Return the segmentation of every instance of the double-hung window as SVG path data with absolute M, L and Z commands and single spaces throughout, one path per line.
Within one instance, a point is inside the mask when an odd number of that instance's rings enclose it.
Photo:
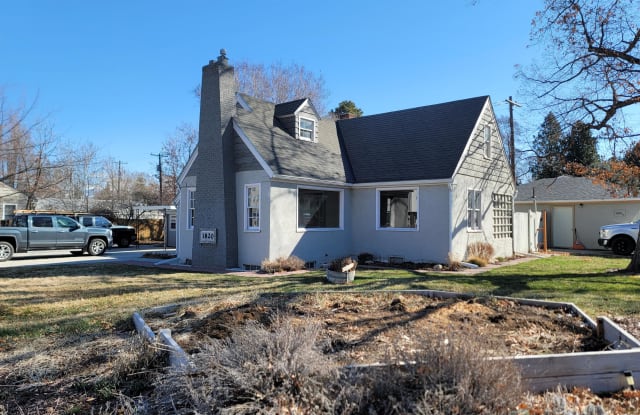
M 260 184 L 247 184 L 245 187 L 245 231 L 260 231 Z
M 418 225 L 418 189 L 396 189 L 392 190 L 378 190 L 378 229 L 417 229 Z
M 304 140 L 313 141 L 315 133 L 315 121 L 311 119 L 303 118 L 301 117 L 299 120 L 299 137 Z
M 298 188 L 298 229 L 338 229 L 342 228 L 342 191 L 338 190 L 333 190 L 309 188 Z
M 468 214 L 467 225 L 468 229 L 474 231 L 481 230 L 482 219 L 481 206 L 481 190 L 476 190 L 470 189 L 468 192 Z
M 188 193 L 188 210 L 187 225 L 187 229 L 192 229 L 194 228 L 195 218 L 195 190 L 189 190 Z

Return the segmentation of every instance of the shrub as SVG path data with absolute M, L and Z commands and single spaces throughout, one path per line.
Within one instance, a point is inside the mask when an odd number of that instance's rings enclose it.
M 254 321 L 235 329 L 229 338 L 213 341 L 194 358 L 202 376 L 181 376 L 182 382 L 181 388 L 198 413 L 231 413 L 236 414 L 277 413 L 281 414 L 332 413 L 333 401 L 330 396 L 335 395 L 335 383 L 338 379 L 335 368 L 316 345 L 321 324 L 317 321 L 310 321 L 302 325 L 297 325 L 290 319 L 275 315 L 270 329 Z
M 261 264 L 261 271 L 268 273 L 287 272 L 301 270 L 305 268 L 305 261 L 295 256 L 290 256 L 288 257 L 280 257 L 275 260 L 271 260 L 267 259 L 263 260 Z
M 358 262 L 354 260 L 350 257 L 342 257 L 344 258 L 339 258 L 334 260 L 329 263 L 328 269 L 331 271 L 342 272 L 343 267 L 344 267 L 350 264 L 354 264 L 352 270 L 355 270 L 357 266 Z
M 511 361 L 505 359 L 487 360 L 491 355 L 486 350 L 492 349 L 473 333 L 449 334 L 423 336 L 423 349 L 409 352 L 397 350 L 394 358 L 389 360 L 385 366 L 352 372 L 350 382 L 355 386 L 341 399 L 359 403 L 358 413 L 384 413 L 447 414 L 508 414 L 519 402 L 523 392 L 519 371 Z
M 369 262 L 373 262 L 375 258 L 373 254 L 365 252 L 358 254 L 358 262 L 364 264 L 368 263 Z
M 484 267 L 487 266 L 488 263 L 486 259 L 476 256 L 470 256 L 467 260 L 467 262 L 474 264 L 480 267 Z
M 493 246 L 487 242 L 474 242 L 468 245 L 467 250 L 467 258 L 476 257 L 483 259 L 488 263 L 491 261 L 495 253 Z
M 448 253 L 448 269 L 451 271 L 456 271 L 461 269 L 462 268 L 462 264 L 461 263 L 452 253 Z

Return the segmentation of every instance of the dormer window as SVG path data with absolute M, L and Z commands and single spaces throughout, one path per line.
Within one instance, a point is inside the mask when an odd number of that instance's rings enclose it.
M 311 119 L 303 118 L 301 116 L 299 123 L 299 138 L 303 140 L 314 141 L 315 133 L 315 121 Z

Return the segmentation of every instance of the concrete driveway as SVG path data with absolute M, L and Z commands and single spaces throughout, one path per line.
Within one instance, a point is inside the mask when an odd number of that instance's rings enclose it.
M 146 262 L 154 264 L 164 263 L 171 260 L 143 257 L 144 254 L 157 253 L 173 255 L 176 253 L 174 248 L 164 248 L 160 246 L 147 246 L 143 245 L 138 248 L 134 247 L 122 248 L 112 248 L 108 250 L 102 256 L 90 256 L 87 254 L 80 256 L 74 256 L 68 251 L 61 250 L 45 251 L 39 251 L 24 253 L 18 253 L 9 261 L 0 262 L 0 269 L 12 267 L 33 266 L 65 264 L 107 263 L 122 262 Z

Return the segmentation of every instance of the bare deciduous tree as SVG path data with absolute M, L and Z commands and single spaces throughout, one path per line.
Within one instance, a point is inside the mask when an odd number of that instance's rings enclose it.
M 624 119 L 624 110 L 640 102 L 640 6 L 637 0 L 546 0 L 543 9 L 538 12 L 534 20 L 531 34 L 532 40 L 544 46 L 545 54 L 541 62 L 523 70 L 519 74 L 530 88 L 530 95 L 536 103 L 541 105 L 546 112 L 551 111 L 568 126 L 579 120 L 591 129 L 600 130 L 609 138 L 618 138 L 632 135 Z
M 172 201 L 176 196 L 178 191 L 177 184 L 177 179 L 183 169 L 186 165 L 191 154 L 197 145 L 198 135 L 197 131 L 191 124 L 183 123 L 163 142 L 162 149 L 162 154 L 166 156 L 163 165 L 164 186 L 166 193 L 165 200 Z
M 239 92 L 245 93 L 253 97 L 275 103 L 281 103 L 303 98 L 309 98 L 320 115 L 324 115 L 326 110 L 326 100 L 328 96 L 323 75 L 317 75 L 300 65 L 294 63 L 286 66 L 281 63 L 274 63 L 267 66 L 263 64 L 253 64 L 245 61 L 241 61 L 234 64 L 237 84 Z M 194 90 L 195 96 L 200 97 L 200 84 Z
M 545 0 L 544 8 L 538 12 L 533 22 L 532 38 L 545 46 L 546 55 L 543 64 L 534 65 L 520 73 L 531 88 L 534 99 L 540 102 L 547 112 L 551 110 L 569 126 L 580 120 L 586 128 L 602 131 L 604 136 L 615 142 L 622 138 L 635 135 L 625 121 L 625 112 L 640 102 L 640 6 L 638 0 Z M 640 234 L 636 243 L 637 248 L 627 269 L 632 272 L 640 272 Z

